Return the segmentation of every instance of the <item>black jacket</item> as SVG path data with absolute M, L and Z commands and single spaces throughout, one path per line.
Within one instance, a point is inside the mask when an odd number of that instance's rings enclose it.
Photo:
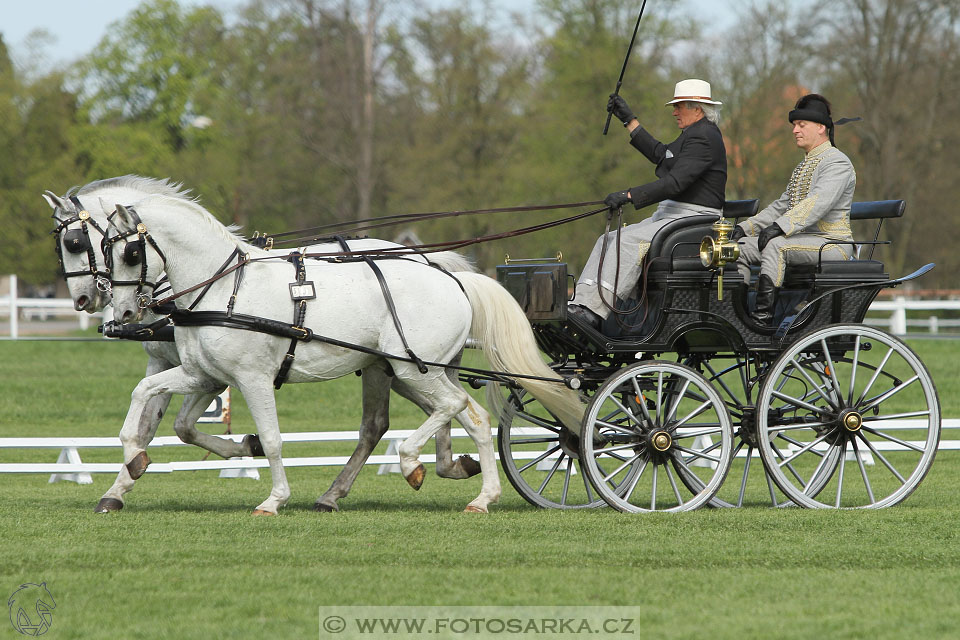
M 657 165 L 655 172 L 658 180 L 631 189 L 631 199 L 637 209 L 668 199 L 720 209 L 724 206 L 727 171 L 725 147 L 719 127 L 705 118 L 684 128 L 677 140 L 665 145 L 652 137 L 641 125 L 631 133 L 631 144 Z

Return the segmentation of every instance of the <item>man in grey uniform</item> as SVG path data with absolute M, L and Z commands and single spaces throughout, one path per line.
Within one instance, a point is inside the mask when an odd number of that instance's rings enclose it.
M 827 260 L 846 260 L 853 253 L 851 244 L 826 244 L 832 241 L 851 243 L 850 211 L 856 182 L 856 174 L 848 157 L 833 145 L 833 124 L 829 102 L 819 94 L 808 94 L 800 99 L 789 116 L 797 146 L 806 152 L 803 161 L 796 167 L 782 196 L 756 215 L 740 223 L 731 235 L 731 240 L 739 241 L 741 252 L 737 267 L 747 283 L 750 278 L 750 264 L 760 264 L 755 311 L 750 315 L 759 325 L 771 325 L 777 293 L 783 282 L 786 266 L 794 264 L 817 264 L 820 257 Z
M 635 287 L 641 274 L 643 259 L 657 230 L 676 218 L 708 214 L 719 216 L 724 204 L 727 172 L 724 141 L 717 125 L 719 101 L 712 100 L 710 84 L 701 80 L 689 79 L 676 83 L 674 99 L 665 104 L 674 106 L 673 115 L 682 131 L 677 139 L 667 145 L 658 141 L 642 127 L 622 97 L 611 94 L 607 109 L 630 131 L 630 143 L 656 165 L 657 181 L 609 194 L 604 201 L 613 211 L 630 202 L 637 209 L 660 203 L 652 217 L 620 230 L 618 247 L 616 231 L 606 234 L 598 239 L 576 285 L 575 303 L 568 306 L 568 314 L 597 330 L 616 304 L 616 298 L 627 298 Z

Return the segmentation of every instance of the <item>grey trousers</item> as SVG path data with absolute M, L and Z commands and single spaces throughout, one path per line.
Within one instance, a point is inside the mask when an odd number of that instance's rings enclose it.
M 830 240 L 821 236 L 810 234 L 798 234 L 790 237 L 781 236 L 774 238 L 767 244 L 762 253 L 758 250 L 758 236 L 749 236 L 742 238 L 739 242 L 741 252 L 736 266 L 746 282 L 750 282 L 750 264 L 760 264 L 762 275 L 767 275 L 777 287 L 782 286 L 787 265 L 816 265 L 821 256 L 820 247 Z M 853 247 L 848 245 L 829 245 L 822 250 L 822 260 L 848 260 Z
M 606 318 L 610 312 L 608 305 L 615 306 L 617 297 L 626 299 L 635 287 L 641 275 L 643 259 L 656 232 L 672 220 L 690 216 L 709 214 L 720 216 L 720 210 L 708 207 L 667 200 L 661 203 L 651 217 L 640 222 L 620 229 L 620 258 L 618 267 L 617 254 L 617 233 L 614 228 L 607 234 L 598 238 L 576 284 L 574 302 L 590 309 L 601 317 Z M 606 250 L 600 274 L 600 257 L 605 244 Z

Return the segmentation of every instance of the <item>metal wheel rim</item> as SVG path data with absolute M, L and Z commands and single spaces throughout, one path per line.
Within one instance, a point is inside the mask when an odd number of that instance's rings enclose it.
M 720 396 L 698 372 L 682 364 L 656 361 L 641 363 L 624 369 L 613 376 L 597 391 L 585 415 L 580 439 L 583 468 L 597 493 L 611 506 L 623 512 L 682 511 L 693 510 L 707 503 L 718 491 L 730 466 L 734 444 L 733 430 L 729 415 Z M 700 449 L 693 442 L 702 435 L 718 437 L 718 441 Z M 701 478 L 699 489 L 680 479 L 681 474 Z M 653 404 L 648 409 L 637 402 L 628 407 L 630 394 Z M 672 392 L 664 393 L 665 380 L 679 382 Z M 669 434 L 662 442 L 666 449 L 660 450 L 656 440 L 665 430 Z M 651 386 L 651 399 L 642 392 Z M 705 466 L 694 467 L 694 461 L 700 461 Z
M 918 357 L 899 339 L 881 330 L 860 325 L 835 325 L 815 331 L 797 341 L 771 365 L 760 391 L 758 403 L 759 447 L 764 464 L 777 486 L 795 503 L 806 508 L 883 508 L 900 503 L 914 491 L 932 466 L 940 436 L 940 406 L 933 380 Z M 795 418 L 801 411 L 808 424 L 787 424 L 788 418 L 771 419 L 771 408 Z M 794 376 L 789 390 L 775 391 L 782 378 Z M 896 403 L 924 403 L 915 409 L 899 410 Z M 801 379 L 810 391 L 801 397 L 794 391 L 804 388 Z M 846 343 L 847 349 L 841 354 L 837 342 Z M 816 457 L 829 451 L 830 456 Z

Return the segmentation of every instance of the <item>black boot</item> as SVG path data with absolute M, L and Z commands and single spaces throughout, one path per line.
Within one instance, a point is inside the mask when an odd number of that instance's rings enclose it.
M 773 322 L 774 311 L 778 288 L 775 287 L 771 278 L 765 274 L 761 274 L 758 280 L 755 304 L 755 309 L 749 316 L 758 324 L 764 326 L 771 326 Z
M 576 304 L 569 304 L 567 310 L 568 318 L 576 318 L 579 323 L 589 326 L 595 330 L 599 331 L 603 321 L 601 317 L 590 309 L 582 305 Z

